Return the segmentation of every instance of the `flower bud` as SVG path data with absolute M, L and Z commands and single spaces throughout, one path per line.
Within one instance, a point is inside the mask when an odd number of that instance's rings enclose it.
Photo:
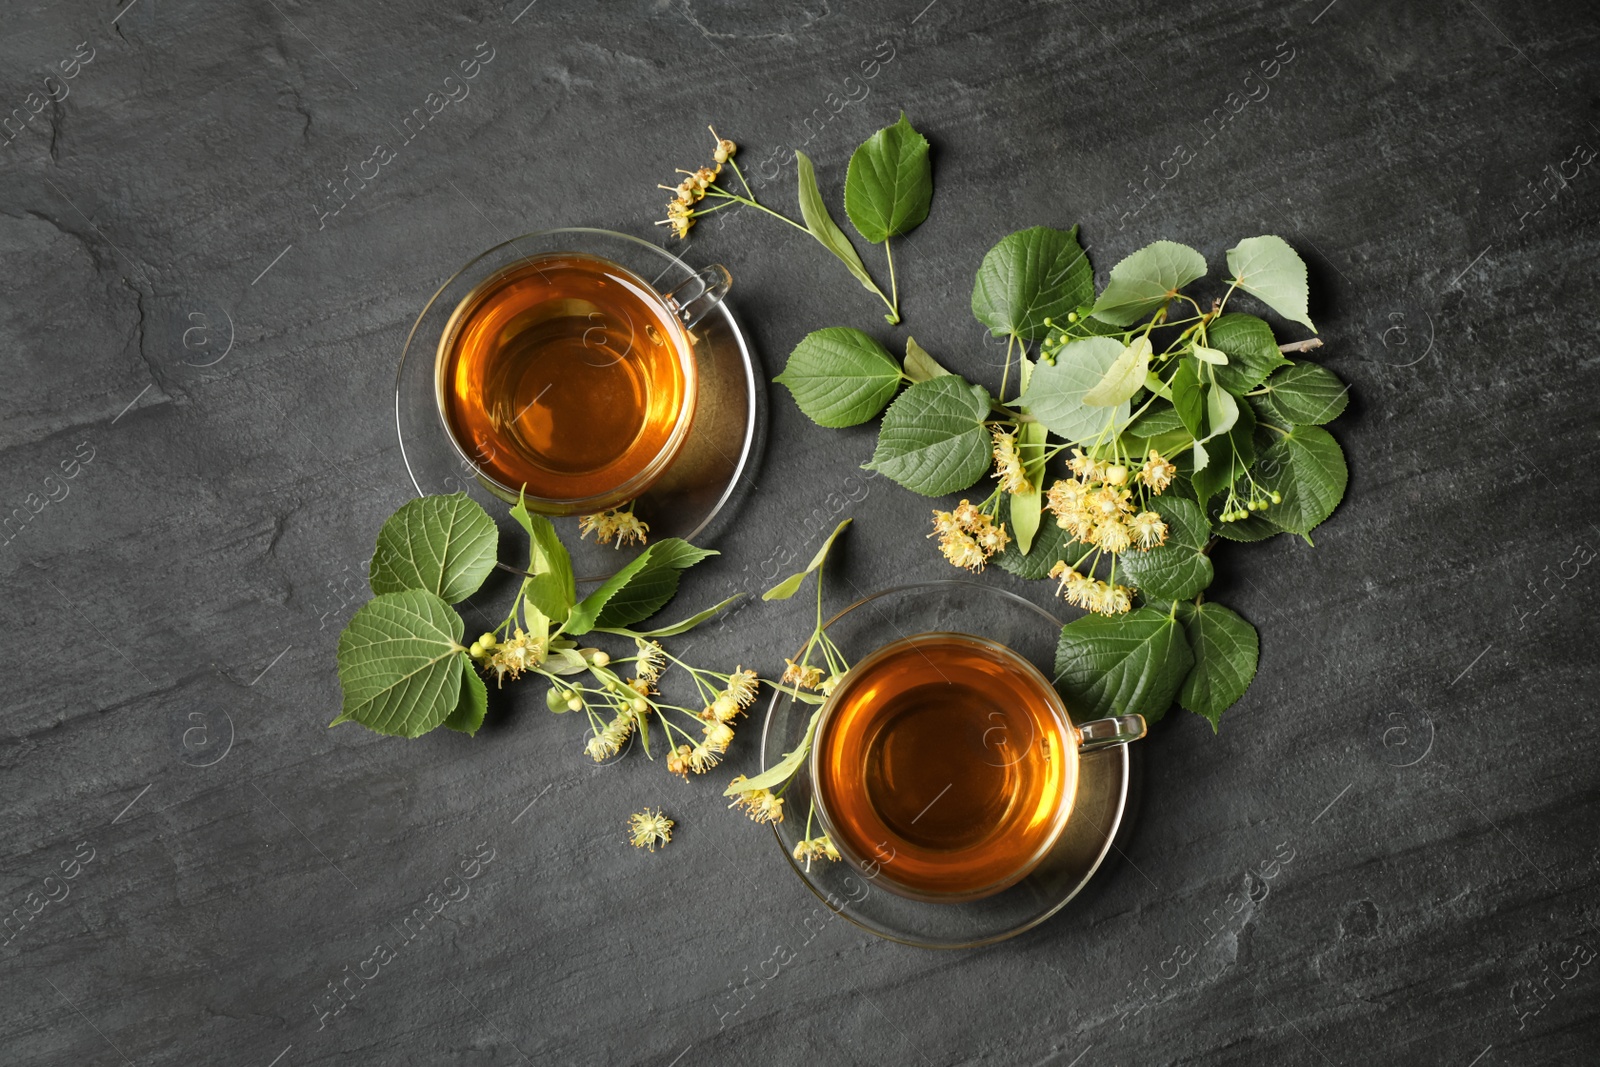
M 595 667 L 606 667 L 610 661 L 609 655 L 603 651 L 596 651 L 593 656 L 591 661 Z

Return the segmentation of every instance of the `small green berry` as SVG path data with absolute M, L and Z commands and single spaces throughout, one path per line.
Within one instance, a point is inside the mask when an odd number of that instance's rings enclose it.
M 1271 502 L 1274 504 L 1282 504 L 1282 497 L 1280 493 L 1274 490 L 1271 494 Z
M 1047 316 L 1043 319 L 1043 324 L 1048 327 L 1053 325 L 1053 321 L 1051 317 Z
M 1068 317 L 1068 323 L 1075 323 L 1079 320 L 1076 312 L 1069 312 Z
M 498 642 L 496 636 L 492 633 L 486 632 L 479 637 L 476 643 L 484 649 L 487 650 L 495 648 Z
M 468 649 L 470 656 L 474 658 L 482 658 L 484 651 L 480 643 L 474 642 Z

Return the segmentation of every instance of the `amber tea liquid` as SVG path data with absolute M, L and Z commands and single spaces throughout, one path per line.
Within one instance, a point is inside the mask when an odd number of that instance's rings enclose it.
M 1000 644 L 967 635 L 934 632 L 900 640 L 868 656 L 848 672 L 818 730 L 814 760 L 816 802 L 837 848 L 889 887 L 914 896 L 960 900 L 986 896 L 1018 881 L 1049 850 L 1065 823 L 1076 782 L 1072 728 L 1049 682 L 1029 663 Z
M 610 261 L 578 253 L 554 253 L 531 258 L 491 276 L 461 302 L 441 340 L 437 364 L 440 411 L 459 448 L 482 472 L 514 494 L 525 485 L 528 498 L 546 503 L 542 510 L 602 510 L 638 496 L 662 470 L 687 431 L 694 389 L 691 341 L 683 327 L 645 282 Z

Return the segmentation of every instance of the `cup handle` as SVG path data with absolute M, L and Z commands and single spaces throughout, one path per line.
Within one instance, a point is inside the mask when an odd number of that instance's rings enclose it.
M 1146 722 L 1140 714 L 1128 714 L 1123 716 L 1092 721 L 1079 728 L 1079 751 L 1084 752 L 1127 743 L 1144 737 L 1147 732 Z
M 720 303 L 732 285 L 732 278 L 727 269 L 719 264 L 714 264 L 697 271 L 694 275 L 662 295 L 665 303 L 683 322 L 686 327 L 692 328 Z

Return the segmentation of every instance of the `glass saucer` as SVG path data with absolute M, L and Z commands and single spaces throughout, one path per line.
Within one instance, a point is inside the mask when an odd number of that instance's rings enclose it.
M 452 443 L 439 412 L 434 378 L 438 342 L 454 309 L 488 275 L 528 257 L 554 252 L 586 253 L 619 263 L 663 293 L 694 277 L 695 269 L 670 252 L 642 239 L 601 229 L 567 228 L 528 233 L 493 247 L 462 267 L 429 299 L 407 336 L 397 375 L 395 411 L 401 456 L 419 495 L 465 492 L 488 510 L 509 538 L 524 537 L 508 515 L 509 504 Z M 702 544 L 716 536 L 745 487 L 740 481 L 756 449 L 765 391 L 757 389 L 753 354 L 725 299 L 692 328 L 697 384 L 696 407 L 692 427 L 672 464 L 636 502 L 635 513 L 649 525 L 650 542 L 678 536 Z M 597 580 L 610 575 L 637 553 L 580 539 L 576 517 L 554 518 L 581 580 Z M 501 569 L 523 574 L 516 565 L 502 561 Z
M 785 819 L 772 827 L 784 855 L 804 883 L 836 913 L 880 937 L 922 948 L 962 948 L 989 944 L 1020 934 L 1056 914 L 1087 884 L 1111 848 L 1127 805 L 1130 757 L 1125 744 L 1080 754 L 1077 794 L 1065 831 L 1042 862 L 1019 883 L 993 896 L 961 903 L 934 903 L 907 898 L 874 884 L 873 878 L 844 861 L 795 861 L 792 851 L 804 835 L 813 792 L 809 769 L 805 764 L 784 794 Z M 896 638 L 936 631 L 968 633 L 1002 643 L 1052 676 L 1055 650 L 1063 623 L 1049 612 L 1012 593 L 967 581 L 939 581 L 892 588 L 857 601 L 826 622 L 827 633 L 852 664 Z M 767 713 L 762 740 L 762 766 L 773 766 L 800 743 L 815 707 L 776 692 Z

